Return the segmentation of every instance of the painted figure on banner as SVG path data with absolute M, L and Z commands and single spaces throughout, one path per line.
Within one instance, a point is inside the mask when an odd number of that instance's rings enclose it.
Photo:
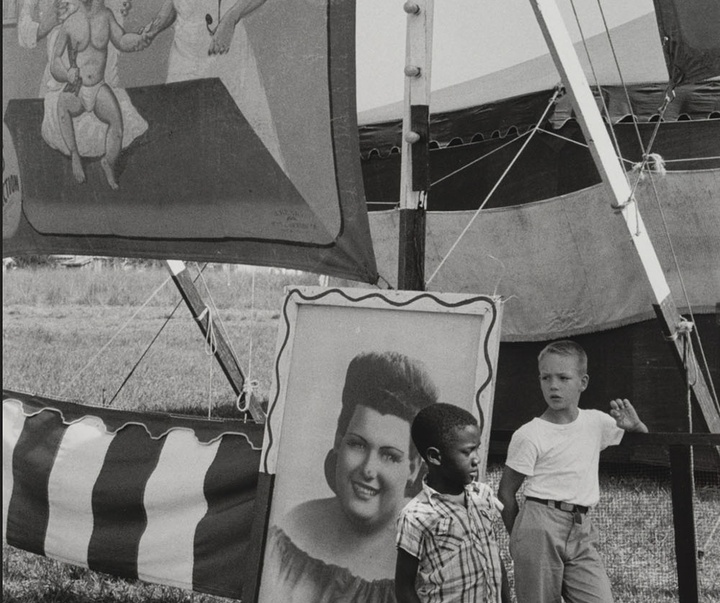
M 18 42 L 21 47 L 31 49 L 41 40 L 46 39 L 48 60 L 39 88 L 39 96 L 44 97 L 44 112 L 42 126 L 42 137 L 48 145 L 68 156 L 72 155 L 71 149 L 66 143 L 61 127 L 58 104 L 67 82 L 57 81 L 51 71 L 55 56 L 56 43 L 63 23 L 80 9 L 80 0 L 21 0 L 18 22 Z M 121 148 L 125 148 L 146 131 L 149 126 L 132 104 L 126 91 L 120 87 L 118 71 L 118 49 L 111 43 L 105 50 L 103 81 L 110 87 L 119 107 L 122 120 Z M 78 153 L 82 157 L 101 157 L 106 154 L 106 141 L 109 126 L 93 112 L 84 111 L 71 119 Z M 107 7 L 121 27 L 132 5 L 131 0 L 107 0 Z M 66 52 L 60 59 L 65 70 L 70 68 L 69 56 Z
M 108 126 L 105 136 L 105 151 L 100 161 L 108 183 L 113 190 L 118 188 L 114 170 L 121 148 L 124 130 L 123 119 L 117 97 L 104 78 L 109 44 L 124 52 L 143 50 L 149 43 L 147 37 L 140 34 L 127 32 L 119 25 L 111 11 L 105 7 L 104 0 L 81 0 L 77 8 L 60 26 L 54 47 L 50 70 L 55 80 L 66 83 L 59 95 L 57 107 L 59 126 L 63 140 L 70 153 L 74 178 L 80 183 L 85 182 L 86 178 L 79 152 L 73 122 L 73 118 L 85 113 L 92 113 Z
M 3 204 L 2 221 L 3 239 L 10 239 L 17 231 L 22 215 L 22 193 L 17 156 L 13 142 L 6 125 L 3 122 L 3 149 L 2 168 Z
M 438 392 L 423 363 L 396 352 L 369 352 L 356 355 L 348 366 L 342 394 L 342 404 L 332 448 L 326 458 L 324 470 L 326 481 L 336 496 L 299 503 L 269 529 L 263 586 L 263 600 L 305 603 L 326 600 L 394 602 L 395 531 L 397 518 L 402 508 L 420 488 L 422 461 L 411 441 L 410 426 L 414 417 L 422 408 L 437 401 Z
M 283 165 L 277 133 L 253 47 L 242 20 L 251 15 L 264 4 L 267 0 L 238 0 L 234 1 L 210 0 L 165 0 L 156 16 L 140 32 L 153 40 L 160 32 L 174 24 L 174 33 L 168 61 L 167 83 L 205 78 L 219 78 L 242 113 L 279 165 Z

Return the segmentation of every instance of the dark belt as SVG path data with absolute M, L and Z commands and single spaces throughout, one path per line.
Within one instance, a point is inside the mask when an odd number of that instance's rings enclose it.
M 542 499 L 528 496 L 525 500 L 531 501 L 555 508 L 564 511 L 572 513 L 579 513 L 583 514 L 588 513 L 589 507 L 558 501 Z

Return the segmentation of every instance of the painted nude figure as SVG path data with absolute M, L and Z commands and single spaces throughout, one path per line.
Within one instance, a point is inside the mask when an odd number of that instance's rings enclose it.
M 70 152 L 74 177 L 80 183 L 85 182 L 86 177 L 82 164 L 74 129 L 73 118 L 85 112 L 94 113 L 100 121 L 108 125 L 105 142 L 105 152 L 100 161 L 108 183 L 114 191 L 119 187 L 113 171 L 121 149 L 123 136 L 123 120 L 118 100 L 112 89 L 105 81 L 105 72 L 109 43 L 113 44 L 119 51 L 130 52 L 145 49 L 149 44 L 147 37 L 136 33 L 126 33 L 110 10 L 105 7 L 104 0 L 81 0 L 76 11 L 62 23 L 53 51 L 51 73 L 55 79 L 66 84 L 60 96 L 57 109 L 62 137 Z M 66 51 L 69 61 L 69 68 L 61 60 Z

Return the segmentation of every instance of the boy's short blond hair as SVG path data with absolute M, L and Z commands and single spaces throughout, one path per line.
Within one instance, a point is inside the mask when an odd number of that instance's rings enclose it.
M 554 354 L 562 356 L 574 356 L 577 360 L 579 370 L 582 375 L 586 374 L 588 365 L 587 355 L 585 351 L 580 345 L 573 341 L 569 340 L 560 340 L 549 344 L 538 354 L 538 363 L 549 354 Z

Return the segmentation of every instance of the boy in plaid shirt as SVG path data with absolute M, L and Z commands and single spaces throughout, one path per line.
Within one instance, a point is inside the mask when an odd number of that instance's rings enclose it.
M 501 563 L 493 529 L 493 518 L 497 516 L 500 504 L 487 484 L 478 483 L 480 431 L 477 420 L 468 412 L 454 405 L 437 403 L 426 407 L 418 413 L 411 427 L 412 440 L 429 468 L 421 491 L 402 511 L 398 523 L 395 586 L 398 603 L 486 603 L 500 603 L 504 583 Z

